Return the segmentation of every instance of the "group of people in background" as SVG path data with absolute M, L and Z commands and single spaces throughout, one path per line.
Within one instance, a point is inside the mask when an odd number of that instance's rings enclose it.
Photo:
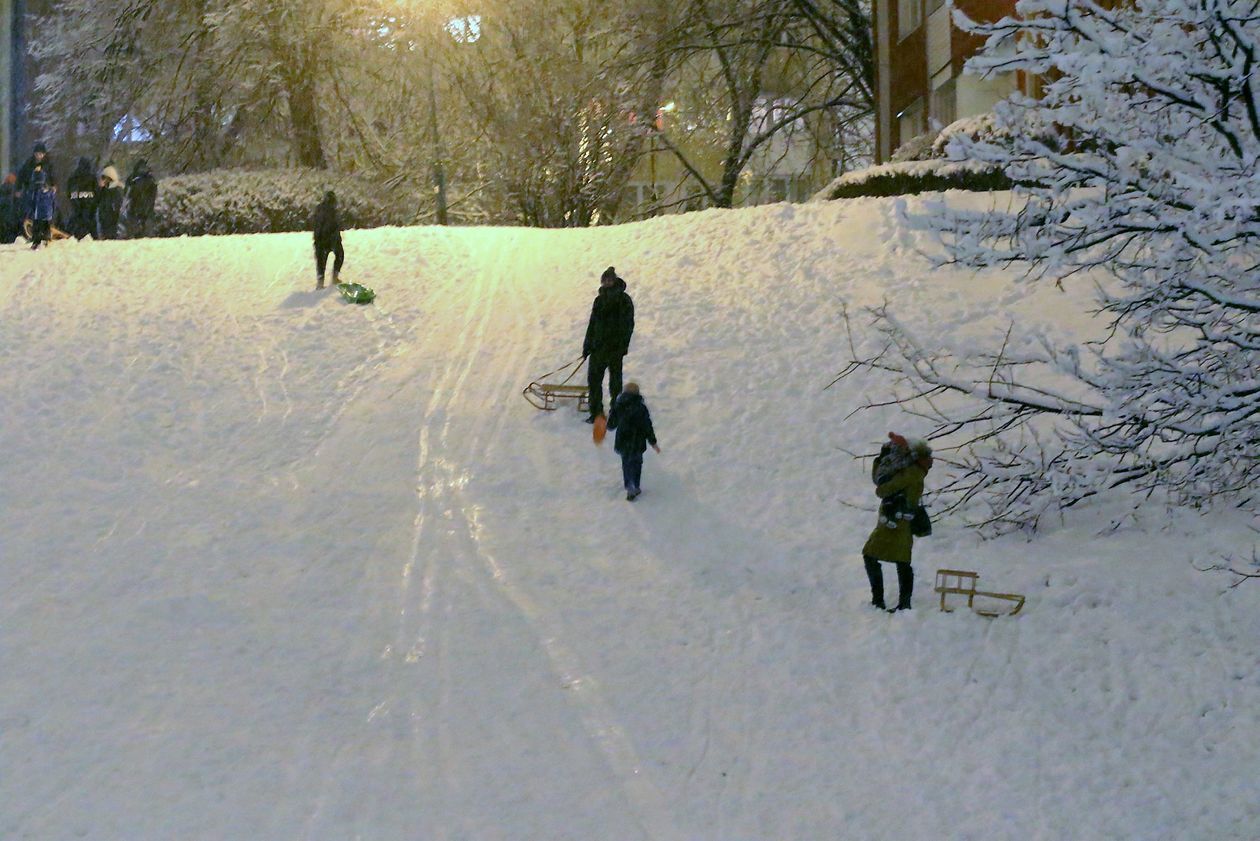
M 0 243 L 9 244 L 21 237 L 27 238 L 35 249 L 54 238 L 55 231 L 80 240 L 90 236 L 97 240 L 144 237 L 149 234 L 155 210 L 158 187 L 157 181 L 144 158 L 138 160 L 125 183 L 112 163 L 97 171 L 89 158 L 80 157 L 75 169 L 66 181 L 63 200 L 58 188 L 54 164 L 45 145 L 39 142 L 34 148 L 31 156 L 17 172 L 7 174 L 0 188 Z

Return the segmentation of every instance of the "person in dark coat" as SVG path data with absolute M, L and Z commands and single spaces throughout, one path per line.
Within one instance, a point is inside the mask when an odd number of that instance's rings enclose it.
M 623 357 L 627 354 L 634 328 L 634 306 L 631 297 L 627 294 L 625 281 L 616 275 L 615 268 L 610 266 L 601 275 L 600 290 L 593 304 L 583 347 L 583 356 L 588 358 L 589 412 L 588 423 L 593 423 L 596 417 L 603 414 L 603 378 L 607 370 L 609 380 L 610 402 L 615 401 L 622 390 Z
M 104 169 L 99 178 L 96 190 L 96 236 L 103 240 L 118 239 L 124 192 L 124 186 L 115 167 L 109 164 Z
M 20 196 L 17 189 L 17 177 L 16 173 L 9 172 L 0 185 L 0 244 L 11 244 L 21 235 L 22 221 L 22 213 Z
M 911 564 L 913 539 L 910 514 L 919 503 L 924 490 L 925 478 L 933 463 L 931 447 L 921 439 L 908 439 L 894 433 L 889 433 L 890 442 L 884 445 L 872 468 L 872 481 L 876 483 L 875 492 L 881 501 L 878 522 L 861 551 L 872 593 L 872 606 L 886 610 L 881 562 L 895 563 L 898 577 L 898 603 L 895 611 L 911 609 L 914 576 Z
M 68 232 L 78 240 L 96 234 L 97 182 L 91 162 L 87 157 L 80 157 L 76 168 L 68 180 L 67 185 L 71 209 Z
M 57 186 L 53 182 L 52 172 L 41 164 L 36 164 L 30 172 L 30 179 L 26 186 L 24 194 L 29 196 L 30 240 L 31 250 L 36 250 L 46 242 L 53 241 L 53 220 L 57 215 Z
M 316 268 L 317 289 L 323 289 L 328 257 L 331 253 L 334 257 L 332 280 L 334 285 L 339 284 L 339 274 L 345 259 L 335 192 L 328 191 L 312 216 L 312 223 Z
M 55 185 L 55 173 L 52 160 L 48 155 L 46 145 L 41 142 L 34 146 L 32 154 L 17 172 L 17 189 L 24 203 L 24 218 L 30 218 L 30 209 L 32 202 L 31 184 L 35 177 L 36 172 L 42 172 L 44 176 L 43 180 L 50 184 Z
M 649 410 L 642 398 L 637 383 L 632 382 L 625 384 L 625 389 L 612 403 L 612 409 L 608 419 L 608 428 L 616 431 L 614 449 L 621 456 L 623 479 L 628 501 L 632 501 L 640 495 L 643 457 L 649 444 L 657 454 L 661 452 L 657 442 Z
M 126 182 L 125 189 L 127 202 L 126 221 L 128 238 L 147 237 L 154 214 L 158 187 L 156 179 L 151 172 L 145 159 L 139 159 Z

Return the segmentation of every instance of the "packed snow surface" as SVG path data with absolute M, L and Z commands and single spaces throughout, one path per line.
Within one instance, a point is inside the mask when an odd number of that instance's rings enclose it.
M 916 548 L 916 609 L 896 616 L 873 611 L 858 552 L 875 519 L 867 460 L 889 429 L 920 435 L 920 422 L 894 408 L 850 415 L 858 404 L 887 390 L 873 374 L 823 389 L 850 358 L 840 315 L 847 304 L 862 338 L 862 307 L 885 301 L 930 344 L 999 342 L 1007 326 L 1071 336 L 1088 290 L 1025 289 L 1013 276 L 932 269 L 889 199 L 701 213 L 599 230 L 387 229 L 349 233 L 347 277 L 376 289 L 376 304 L 360 308 L 314 288 L 307 234 L 9 247 L 0 256 L 0 837 L 7 839 L 336 839 L 449 841 L 811 841 L 815 839 L 1257 839 L 1260 835 L 1260 586 L 1194 568 L 1250 554 L 1254 538 L 1242 513 L 1177 511 L 1122 495 L 1070 513 L 1037 536 L 984 541 L 946 516 Z M 647 453 L 641 499 L 627 503 L 610 442 L 598 449 L 573 408 L 538 413 L 519 396 L 530 379 L 578 356 L 599 272 L 611 264 L 629 281 L 638 323 L 626 368 L 652 410 L 663 454 Z M 995 620 L 937 610 L 931 588 L 936 567 L 978 570 L 981 586 L 1028 596 L 1022 616 Z

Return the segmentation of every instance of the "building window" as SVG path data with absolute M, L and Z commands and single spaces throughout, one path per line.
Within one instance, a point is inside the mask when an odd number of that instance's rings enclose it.
M 904 39 L 922 24 L 923 18 L 923 0 L 897 0 L 898 18 L 898 27 L 899 39 Z
M 933 123 L 942 128 L 956 121 L 957 117 L 957 107 L 956 84 L 955 79 L 951 78 L 932 91 L 931 109 L 931 116 Z
M 923 101 L 920 97 L 898 115 L 899 144 L 903 145 L 926 131 L 926 116 Z
M 625 186 L 622 202 L 623 216 L 627 213 L 634 216 L 641 216 L 655 213 L 659 198 L 650 183 L 642 182 L 631 182 Z
M 451 37 L 459 43 L 475 43 L 481 38 L 481 15 L 469 15 L 467 16 L 453 18 L 447 22 L 446 28 Z
M 794 201 L 794 178 L 790 176 L 774 176 L 767 179 L 766 186 L 766 200 L 770 203 Z

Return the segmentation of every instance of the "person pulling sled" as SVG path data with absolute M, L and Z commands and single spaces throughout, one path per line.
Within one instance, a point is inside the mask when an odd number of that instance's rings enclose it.
M 627 294 L 625 281 L 617 275 L 615 268 L 610 266 L 601 275 L 599 292 L 593 304 L 583 347 L 583 357 L 588 359 L 589 412 L 588 423 L 594 423 L 596 418 L 603 415 L 603 375 L 608 372 L 610 403 L 615 401 L 622 390 L 623 358 L 627 354 L 634 328 L 634 306 L 631 297 Z

